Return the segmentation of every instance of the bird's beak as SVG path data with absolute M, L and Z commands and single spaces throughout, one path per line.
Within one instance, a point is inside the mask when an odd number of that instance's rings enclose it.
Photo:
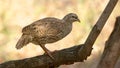
M 78 19 L 76 20 L 80 23 L 81 22 L 80 19 Z

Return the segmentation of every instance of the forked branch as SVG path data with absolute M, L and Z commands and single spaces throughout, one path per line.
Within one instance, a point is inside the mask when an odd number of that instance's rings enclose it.
M 108 4 L 102 14 L 97 22 L 91 31 L 85 43 L 80 45 L 65 49 L 57 51 L 53 53 L 52 54 L 55 59 L 53 62 L 49 57 L 50 56 L 44 55 L 37 56 L 35 57 L 27 58 L 20 60 L 14 60 L 10 61 L 0 64 L 0 68 L 52 68 L 57 67 L 64 64 L 71 64 L 75 62 L 82 62 L 86 59 L 87 59 L 88 56 L 90 56 L 92 49 L 92 47 L 94 43 L 101 31 L 103 27 L 111 13 L 115 6 L 118 0 L 110 0 Z

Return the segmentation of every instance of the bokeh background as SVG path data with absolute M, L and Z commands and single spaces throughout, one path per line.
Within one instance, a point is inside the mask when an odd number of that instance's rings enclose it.
M 72 12 L 77 14 L 79 17 L 81 21 L 81 23 L 75 22 L 73 25 L 73 29 L 71 33 L 68 36 L 61 40 L 55 43 L 51 44 L 47 44 L 46 46 L 50 51 L 58 50 L 74 46 L 75 45 L 84 43 L 89 33 L 94 25 L 98 19 L 103 10 L 107 4 L 109 0 L 0 0 L 0 63 L 2 63 L 6 61 L 13 60 L 21 59 L 35 56 L 40 55 L 41 55 L 45 52 L 39 47 L 41 46 L 37 46 L 31 43 L 26 46 L 20 50 L 16 50 L 15 46 L 22 33 L 21 32 L 22 28 L 27 25 L 35 21 L 45 17 L 54 17 L 62 19 L 65 15 Z M 105 26 L 100 35 L 96 41 L 93 47 L 94 48 L 90 57 L 84 62 L 79 63 L 75 63 L 71 65 L 63 65 L 58 68 L 95 68 L 99 61 L 104 47 L 105 42 L 108 38 L 113 28 L 115 19 L 118 16 L 120 16 L 120 0 L 112 13 Z M 115 68 L 119 68 L 120 61 L 119 60 Z

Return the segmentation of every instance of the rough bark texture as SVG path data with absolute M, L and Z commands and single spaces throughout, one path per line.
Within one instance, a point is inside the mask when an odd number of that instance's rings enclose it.
M 82 45 L 80 46 L 75 46 L 67 49 L 59 50 L 61 51 L 56 51 L 53 53 L 52 54 L 54 58 L 55 56 L 55 60 L 54 61 L 52 60 L 51 59 L 48 55 L 43 55 L 30 58 L 28 58 L 20 60 L 9 61 L 4 63 L 0 65 L 0 68 L 53 68 L 58 66 L 62 64 L 71 64 L 75 62 L 79 62 L 83 60 L 84 59 L 79 58 L 78 53 L 78 51 Z
M 109 38 L 106 42 L 104 51 L 102 57 L 98 66 L 98 68 L 114 68 L 115 65 L 120 55 L 120 15 L 119 18 L 118 16 L 115 24 L 114 29 Z
M 108 4 L 103 12 L 95 25 L 89 35 L 85 43 L 85 47 L 84 45 L 79 51 L 80 58 L 82 55 L 83 57 L 81 58 L 87 59 L 87 57 L 91 54 L 92 48 L 93 45 L 95 41 L 99 35 L 105 24 L 110 15 L 118 1 L 119 0 L 110 0 Z
M 93 28 L 85 43 L 80 45 L 65 49 L 58 51 L 56 51 L 53 53 L 52 54 L 55 59 L 54 61 L 49 58 L 50 57 L 46 55 L 42 55 L 30 58 L 26 58 L 21 60 L 14 60 L 10 61 L 0 64 L 0 68 L 52 68 L 57 67 L 64 64 L 73 64 L 75 62 L 82 62 L 91 54 L 92 48 L 92 47 L 94 43 L 101 31 L 105 23 L 110 15 L 118 0 L 110 0 L 110 1 L 105 9 L 102 14 L 95 26 Z

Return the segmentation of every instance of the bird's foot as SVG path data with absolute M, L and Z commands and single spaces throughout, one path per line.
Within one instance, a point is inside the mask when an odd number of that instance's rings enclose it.
M 52 55 L 53 52 L 52 52 L 48 50 L 43 54 L 50 56 L 49 57 L 53 60 L 55 60 L 53 56 Z

